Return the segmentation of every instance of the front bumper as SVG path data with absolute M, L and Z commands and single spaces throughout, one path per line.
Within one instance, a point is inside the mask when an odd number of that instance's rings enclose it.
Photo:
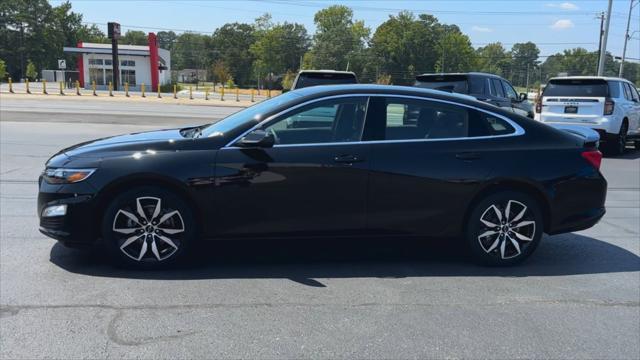
M 88 245 L 94 243 L 99 234 L 98 224 L 95 208 L 95 196 L 91 193 L 75 191 L 76 190 L 88 190 L 87 185 L 77 186 L 77 184 L 69 185 L 52 185 L 40 180 L 40 190 L 38 196 L 38 203 L 39 231 L 43 234 L 71 246 L 84 244 Z M 58 205 L 67 204 L 67 209 L 66 214 L 62 216 L 43 217 L 42 214 L 44 209 L 50 206 Z

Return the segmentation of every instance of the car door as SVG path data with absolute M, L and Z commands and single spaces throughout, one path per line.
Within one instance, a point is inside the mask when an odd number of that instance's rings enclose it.
M 365 208 L 369 145 L 360 142 L 367 101 L 367 97 L 337 97 L 312 102 L 284 112 L 261 124 L 258 128 L 275 136 L 275 144 L 271 147 L 242 147 L 232 144 L 220 150 L 216 160 L 216 187 L 214 193 L 214 203 L 218 209 L 211 220 L 217 223 L 216 235 L 220 237 L 261 236 L 327 235 L 365 229 Z
M 633 135 L 640 133 L 640 101 L 638 98 L 638 94 L 635 89 L 630 83 L 622 82 L 624 90 L 624 94 L 625 102 L 624 106 L 625 110 L 625 114 L 629 121 L 629 128 L 628 132 Z
M 501 80 L 506 98 L 509 100 L 510 105 L 513 112 L 522 116 L 528 116 L 529 112 L 520 99 L 517 93 L 510 83 L 506 82 L 508 81 Z
M 475 120 L 481 113 L 473 109 L 444 102 L 401 97 L 380 97 L 371 97 L 364 136 L 364 140 L 371 140 L 370 172 L 367 221 L 369 231 L 378 234 L 397 234 L 438 236 L 459 230 L 464 212 L 469 200 L 482 182 L 490 175 L 492 163 L 489 154 L 492 150 L 492 139 L 481 135 L 512 133 L 514 129 L 500 119 L 484 120 L 487 124 L 491 121 L 500 122 L 497 130 L 479 129 Z M 417 114 L 417 119 L 408 118 L 407 114 Z M 474 140 L 469 136 L 478 136 Z

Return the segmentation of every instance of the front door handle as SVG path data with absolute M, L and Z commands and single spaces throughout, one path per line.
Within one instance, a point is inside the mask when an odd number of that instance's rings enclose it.
M 346 163 L 350 164 L 363 161 L 365 160 L 358 155 L 352 154 L 347 154 L 345 155 L 338 155 L 334 157 L 334 162 L 339 163 Z
M 480 158 L 480 154 L 475 152 L 463 152 L 455 155 L 456 159 L 463 160 L 475 160 Z

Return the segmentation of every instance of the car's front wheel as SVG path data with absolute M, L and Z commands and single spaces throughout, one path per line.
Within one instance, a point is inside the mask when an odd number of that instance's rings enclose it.
M 470 215 L 466 233 L 466 239 L 468 247 L 473 258 L 477 262 L 485 265 L 498 266 L 505 266 L 517 264 L 532 254 L 541 239 L 543 231 L 543 219 L 539 204 L 535 199 L 524 193 L 512 191 L 505 191 L 488 195 L 476 204 Z
M 136 187 L 117 196 L 111 202 L 104 213 L 102 228 L 102 234 L 106 244 L 112 254 L 121 264 L 148 269 L 164 267 L 173 264 L 184 256 L 189 245 L 194 241 L 195 233 L 195 225 L 190 207 L 180 197 L 169 191 L 158 187 Z

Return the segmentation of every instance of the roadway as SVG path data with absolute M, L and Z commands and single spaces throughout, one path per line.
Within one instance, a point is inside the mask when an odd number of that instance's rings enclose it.
M 62 147 L 93 138 L 170 126 L 179 126 L 224 116 L 231 108 L 131 105 L 114 109 L 87 105 L 10 103 L 4 97 L 0 106 L 0 358 L 351 358 L 592 358 L 607 359 L 638 358 L 640 343 L 640 152 L 631 152 L 624 157 L 604 159 L 603 171 L 610 185 L 607 201 L 608 213 L 596 227 L 586 231 L 544 238 L 534 257 L 518 268 L 485 268 L 471 265 L 449 244 L 390 241 L 347 242 L 337 239 L 302 244 L 298 242 L 212 244 L 189 267 L 163 272 L 137 272 L 114 268 L 100 252 L 83 252 L 67 249 L 39 233 L 36 213 L 37 177 L 48 157 Z M 44 108 L 58 120 L 44 121 L 37 107 Z M 78 119 L 67 117 L 69 113 L 85 115 Z M 160 119 L 150 123 L 148 113 Z M 96 113 L 104 117 L 94 123 Z

